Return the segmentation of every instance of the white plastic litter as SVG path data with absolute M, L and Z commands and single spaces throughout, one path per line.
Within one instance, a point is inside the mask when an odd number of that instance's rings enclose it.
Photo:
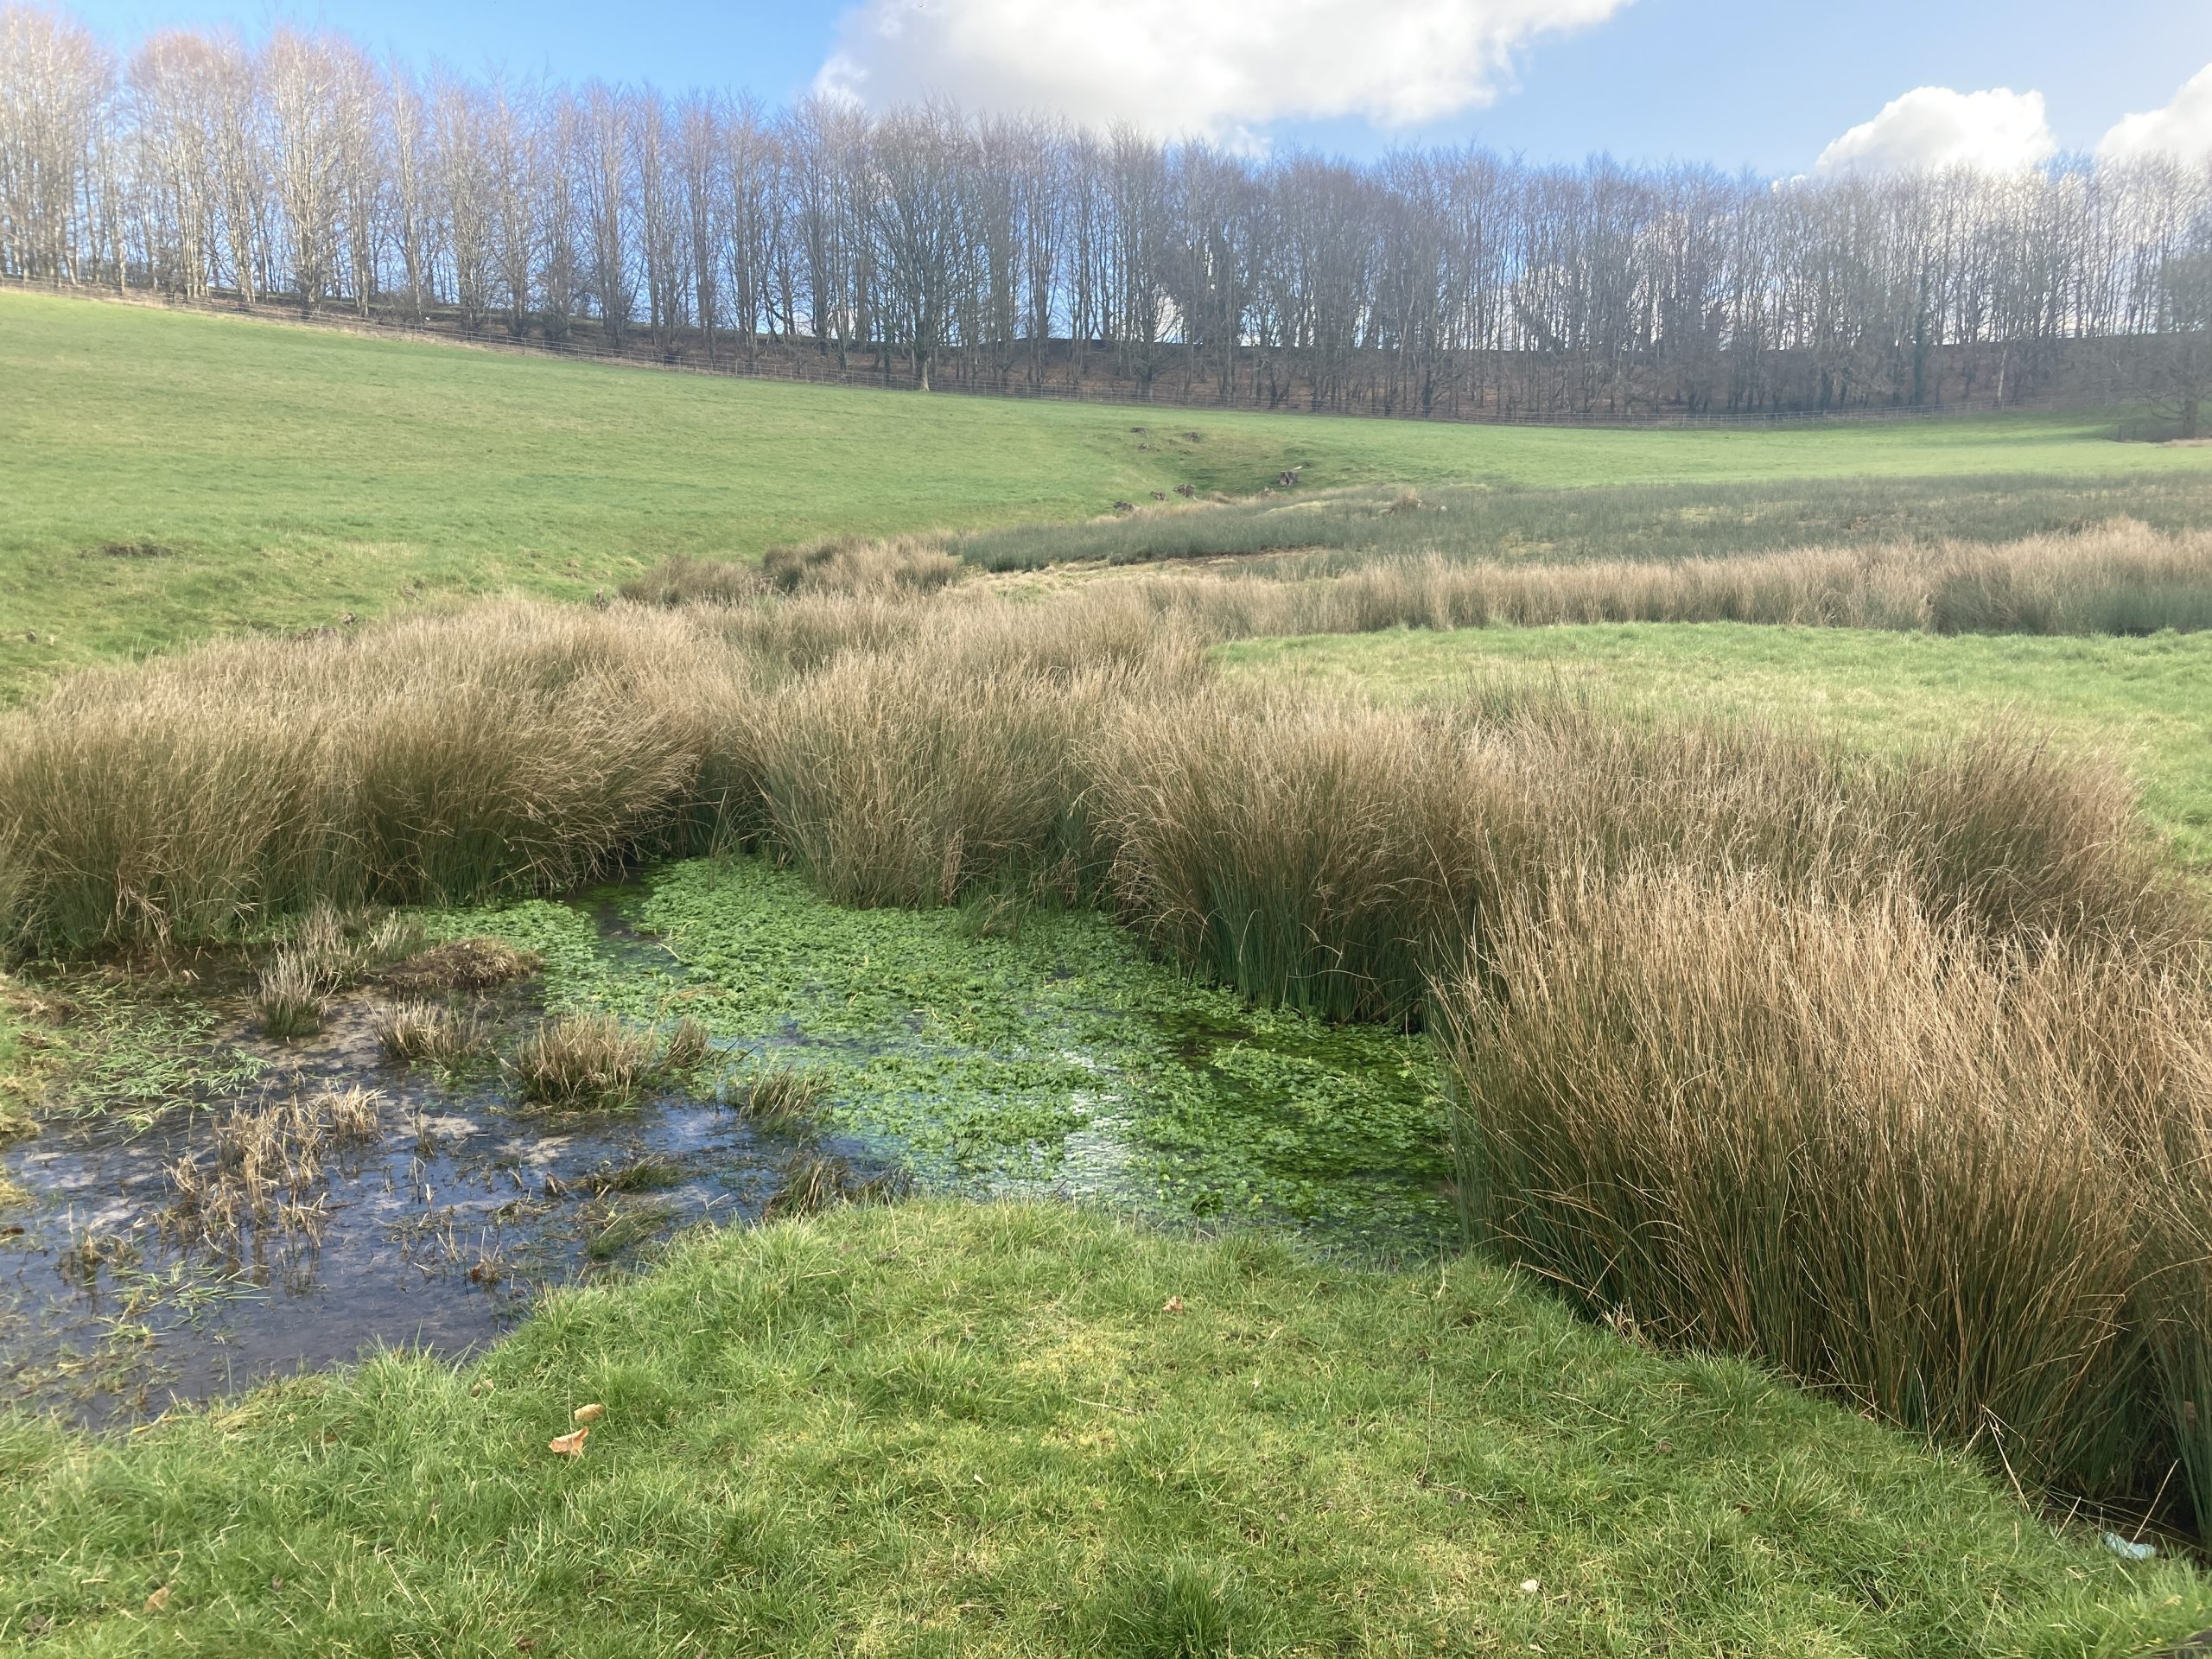
M 2102 1541 L 2115 1554 L 2124 1560 L 2133 1561 L 2149 1560 L 2157 1555 L 2157 1548 L 2153 1543 L 2131 1541 L 2113 1532 L 2108 1531 L 2102 1534 Z

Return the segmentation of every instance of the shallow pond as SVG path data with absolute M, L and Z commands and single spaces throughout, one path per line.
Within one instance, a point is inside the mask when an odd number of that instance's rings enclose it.
M 506 1044 L 543 1013 L 608 1011 L 639 1025 L 696 1020 L 713 1036 L 717 1062 L 696 1095 L 650 1097 L 629 1110 L 554 1117 L 518 1106 L 495 1068 L 451 1073 L 385 1064 L 370 1029 L 377 994 L 341 996 L 314 1039 L 277 1045 L 257 1034 L 239 979 L 112 1001 L 41 1135 L 0 1151 L 0 1173 L 30 1194 L 0 1210 L 0 1363 L 17 1394 L 88 1419 L 141 1414 L 391 1342 L 457 1353 L 494 1336 L 543 1286 L 637 1263 L 677 1227 L 757 1218 L 805 1150 L 827 1150 L 859 1172 L 898 1167 L 926 1190 L 1069 1198 L 1173 1221 L 1288 1228 L 1330 1246 L 1398 1254 L 1433 1249 L 1448 1230 L 1441 1124 L 1430 1056 L 1419 1039 L 1259 1011 L 1145 959 L 1137 941 L 1096 915 L 839 910 L 785 871 L 744 860 L 672 864 L 623 889 L 426 918 L 435 937 L 496 936 L 540 955 L 543 973 L 486 1009 Z M 212 1170 L 240 1118 L 289 1113 L 315 1147 L 263 1219 L 214 1237 L 177 1216 L 179 1160 Z M 805 1074 L 819 1101 L 805 1134 L 764 1135 L 729 1103 L 763 1068 Z

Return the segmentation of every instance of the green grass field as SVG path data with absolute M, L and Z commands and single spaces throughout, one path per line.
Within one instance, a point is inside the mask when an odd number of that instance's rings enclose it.
M 674 552 L 754 555 L 771 544 L 818 537 L 1082 518 L 1183 483 L 1234 494 L 1255 491 L 1282 467 L 1303 464 L 1305 487 L 1458 481 L 1538 487 L 1834 477 L 2204 471 L 2207 452 L 2115 444 L 2104 419 L 2030 416 L 1815 429 L 1630 431 L 1452 426 L 1282 416 L 1208 414 L 808 387 L 671 374 L 286 327 L 264 322 L 6 293 L 0 307 L 0 699 L 16 696 L 72 665 L 168 647 L 216 631 L 318 626 L 429 595 L 519 590 L 583 598 Z M 162 550 L 153 557 L 110 555 L 108 546 Z
M 2165 633 L 2145 639 L 1935 634 L 1718 623 L 1471 629 L 1448 632 L 1407 632 L 1236 642 L 1217 648 L 1217 657 L 1232 673 L 1277 675 L 1362 685 L 1389 699 L 1438 696 L 1497 672 L 1555 672 L 1631 699 L 1710 714 L 1815 723 L 1862 747 L 1940 741 L 1981 721 L 2013 718 L 2067 746 L 2120 757 L 2142 784 L 2146 817 L 2194 862 L 2212 862 L 2212 635 Z
M 0 1644 L 63 1654 L 1087 1655 L 1219 1659 L 1233 1655 L 2124 1655 L 2179 1638 L 2212 1614 L 2212 1593 L 2183 1567 L 2122 1565 L 2082 1531 L 2063 1540 L 2031 1523 L 1993 1480 L 1728 1362 L 1665 1358 L 1577 1320 L 1505 1274 L 1468 1262 L 1416 1275 L 1319 1266 L 1257 1240 L 1195 1245 L 1061 1209 L 918 1205 L 696 1236 L 644 1281 L 557 1296 L 484 1363 L 463 1370 L 396 1356 L 99 1443 L 0 1415 Z M 547 1449 L 586 1402 L 606 1407 L 575 1459 Z

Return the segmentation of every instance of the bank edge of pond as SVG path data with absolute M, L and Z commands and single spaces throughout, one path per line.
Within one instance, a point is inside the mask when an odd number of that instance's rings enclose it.
M 44 1651 L 334 1651 L 390 1647 L 611 1656 L 653 1646 L 785 1656 L 882 1650 L 984 1655 L 1661 1653 L 2080 1656 L 2150 1652 L 2212 1617 L 2208 1586 L 2175 1562 L 2122 1563 L 2083 1533 L 2046 1530 L 1967 1457 L 1937 1453 L 1728 1360 L 1665 1356 L 1583 1323 L 1511 1274 L 1471 1260 L 1395 1274 L 1325 1261 L 1252 1234 L 1192 1243 L 1071 1206 L 924 1202 L 780 1225 L 690 1234 L 647 1276 L 554 1296 L 482 1362 L 460 1370 L 398 1354 L 180 1418 L 128 1440 L 89 1439 L 0 1413 L 0 1638 L 33 1636 Z M 586 1402 L 604 1407 L 579 1458 L 547 1450 Z

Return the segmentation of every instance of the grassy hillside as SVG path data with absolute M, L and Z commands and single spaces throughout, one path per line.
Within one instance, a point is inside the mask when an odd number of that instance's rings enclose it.
M 881 532 L 1083 518 L 1182 483 L 1237 494 L 1301 464 L 1305 486 L 1468 481 L 1548 487 L 1680 480 L 2204 469 L 2206 452 L 2115 445 L 2095 418 L 2016 417 L 1827 429 L 1626 431 L 1464 427 L 1281 416 L 1200 414 L 783 385 L 630 370 L 9 293 L 0 305 L 0 697 L 17 694 L 68 666 L 234 628 L 317 626 L 429 595 L 508 588 L 582 598 L 673 552 L 753 554 L 772 543 L 836 532 Z
M 1504 1274 L 1467 1262 L 1417 1276 L 1319 1267 L 1253 1240 L 1191 1246 L 1067 1211 L 926 1205 L 696 1236 L 645 1281 L 558 1296 L 480 1365 L 462 1371 L 397 1356 L 104 1441 L 0 1416 L 0 1640 L 49 1653 L 859 1654 L 1185 1656 L 1366 1654 L 2121 1655 L 2184 1635 L 2211 1610 L 2201 1580 L 2170 1566 L 2124 1567 L 2080 1531 L 2064 1541 L 2025 1521 L 1993 1479 L 1726 1361 L 1667 1358 L 1582 1323 Z M 606 1408 L 574 1459 L 548 1450 L 587 1402 Z
M 2212 721 L 2212 634 L 2162 634 L 2145 639 L 1959 635 L 1712 622 L 1390 632 L 1236 642 L 1217 648 L 1217 658 L 1233 671 L 1357 683 L 1395 699 L 1448 692 L 1498 671 L 1551 671 L 1630 697 L 1711 713 L 1754 715 L 1791 726 L 1810 721 L 1877 747 L 1942 740 L 1986 719 L 2011 715 L 2069 746 L 2124 757 L 2144 785 L 2146 815 L 2194 861 L 2212 861 L 2212 753 L 2204 736 Z

